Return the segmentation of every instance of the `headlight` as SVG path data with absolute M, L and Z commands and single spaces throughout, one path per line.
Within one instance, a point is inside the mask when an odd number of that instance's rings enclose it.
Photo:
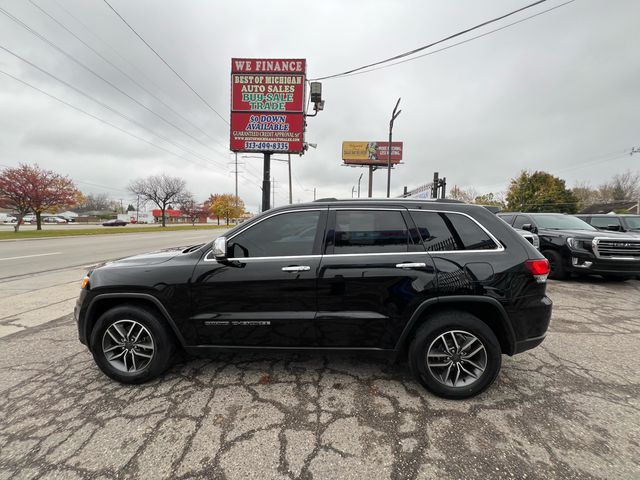
M 576 248 L 578 247 L 578 243 L 576 239 L 572 237 L 570 237 L 566 239 L 566 241 L 567 245 L 571 248 Z

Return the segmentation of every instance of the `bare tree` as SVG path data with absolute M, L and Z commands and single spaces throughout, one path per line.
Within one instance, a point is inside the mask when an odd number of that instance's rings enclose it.
M 473 188 L 463 189 L 456 185 L 449 191 L 448 197 L 452 199 L 459 200 L 469 203 L 472 203 L 477 196 L 478 196 L 478 192 Z
M 598 189 L 601 201 L 608 202 L 630 200 L 637 200 L 640 196 L 640 172 L 632 173 L 629 169 L 626 172 L 614 175 L 610 181 L 603 184 Z
M 166 227 L 166 217 L 165 213 L 168 205 L 179 201 L 186 191 L 186 183 L 182 178 L 168 176 L 164 174 L 161 174 L 135 180 L 128 187 L 133 194 L 138 195 L 144 200 L 152 202 L 160 209 L 162 218 L 162 226 Z

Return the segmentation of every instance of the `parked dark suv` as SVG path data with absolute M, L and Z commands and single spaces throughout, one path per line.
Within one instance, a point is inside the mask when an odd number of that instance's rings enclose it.
M 512 212 L 498 214 L 501 218 L 514 227 L 532 231 L 538 234 L 540 241 L 540 249 L 551 264 L 550 278 L 565 279 L 572 273 L 582 275 L 598 274 L 610 280 L 624 281 L 640 275 L 640 237 L 625 233 L 600 231 L 582 220 L 570 215 L 554 213 L 521 213 Z
M 598 229 L 611 231 L 626 232 L 640 236 L 640 215 L 623 214 L 619 215 L 611 214 L 582 214 L 576 216 Z
M 75 311 L 81 341 L 88 346 L 101 370 L 113 379 L 127 383 L 139 383 L 158 376 L 169 366 L 175 348 L 181 348 L 190 354 L 207 355 L 224 350 L 264 349 L 297 350 L 350 350 L 380 352 L 395 358 L 407 355 L 413 375 L 431 392 L 447 398 L 471 397 L 489 387 L 499 372 L 502 354 L 513 355 L 541 344 L 550 320 L 552 302 L 545 294 L 548 261 L 527 241 L 485 208 L 451 201 L 395 200 L 342 201 L 327 200 L 269 210 L 238 226 L 208 244 L 132 257 L 109 263 L 91 271 L 85 279 Z

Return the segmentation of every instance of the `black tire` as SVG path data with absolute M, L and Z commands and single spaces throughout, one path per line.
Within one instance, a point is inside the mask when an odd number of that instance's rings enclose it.
M 139 306 L 125 304 L 113 308 L 101 315 L 91 333 L 90 348 L 97 365 L 104 374 L 119 382 L 129 384 L 140 384 L 158 377 L 168 369 L 172 362 L 176 346 L 173 334 L 166 325 L 163 319 L 157 318 L 157 313 Z M 139 325 L 143 326 L 146 331 L 140 341 L 144 339 L 147 344 L 151 344 L 153 348 L 150 359 L 136 356 L 142 363 L 137 371 L 125 371 L 115 366 L 113 360 L 107 359 L 108 354 L 103 351 L 103 342 L 112 342 L 106 331 L 118 322 L 135 322 Z M 148 353 L 148 350 L 140 349 L 141 355 Z M 133 358 L 135 354 L 131 353 L 126 358 Z M 118 323 L 118 327 L 122 327 L 123 323 Z M 135 335 L 136 329 L 131 336 Z
M 501 367 L 501 348 L 493 331 L 483 322 L 472 314 L 460 311 L 450 311 L 437 313 L 427 318 L 418 330 L 409 348 L 408 360 L 413 375 L 426 389 L 437 396 L 449 399 L 466 399 L 479 394 L 488 388 L 496 379 Z M 439 340 L 441 335 L 453 331 L 461 331 L 473 335 L 483 345 L 486 353 L 484 371 L 475 379 L 471 379 L 471 384 L 458 386 L 446 385 L 427 364 L 427 355 L 429 348 Z
M 553 250 L 546 250 L 542 252 L 542 253 L 549 262 L 550 264 L 550 269 L 549 278 L 556 280 L 564 280 L 568 278 L 568 273 L 566 270 L 561 254 Z

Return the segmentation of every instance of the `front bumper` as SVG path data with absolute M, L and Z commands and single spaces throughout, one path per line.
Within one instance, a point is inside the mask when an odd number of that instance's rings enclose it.
M 88 340 L 85 333 L 87 331 L 84 327 L 84 321 L 83 321 L 86 316 L 86 307 L 87 303 L 85 301 L 88 295 L 88 290 L 82 289 L 80 294 L 76 302 L 74 309 L 74 319 L 76 323 L 78 330 L 78 336 L 81 343 L 88 346 Z
M 609 259 L 598 257 L 587 251 L 570 250 L 570 263 L 566 266 L 570 272 L 581 274 L 592 274 L 613 275 L 634 277 L 640 275 L 640 260 Z

